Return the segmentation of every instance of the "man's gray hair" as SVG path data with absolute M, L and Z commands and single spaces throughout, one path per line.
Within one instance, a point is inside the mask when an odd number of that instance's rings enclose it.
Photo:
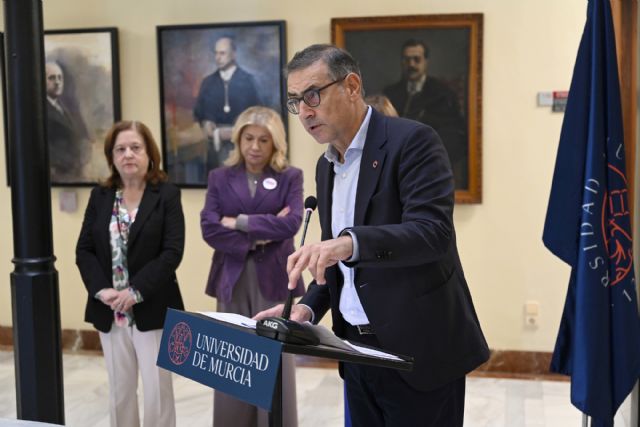
M 314 44 L 296 53 L 286 66 L 285 71 L 285 77 L 293 72 L 305 69 L 320 60 L 327 65 L 329 76 L 332 80 L 337 80 L 345 77 L 351 73 L 357 74 L 362 81 L 362 76 L 358 65 L 354 58 L 345 50 L 329 44 Z M 362 86 L 361 91 L 364 97 L 364 89 Z

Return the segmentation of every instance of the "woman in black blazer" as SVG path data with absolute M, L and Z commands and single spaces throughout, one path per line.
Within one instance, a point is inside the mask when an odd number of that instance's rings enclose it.
M 138 369 L 141 374 L 144 390 L 144 426 L 175 426 L 175 409 L 170 371 L 155 367 L 165 315 L 167 308 L 184 309 L 175 272 L 183 256 L 185 227 L 179 188 L 166 182 L 168 176 L 159 169 L 160 156 L 158 148 L 149 129 L 140 122 L 124 121 L 115 124 L 106 137 L 104 151 L 111 173 L 106 181 L 92 190 L 76 249 L 76 261 L 88 294 L 85 317 L 99 332 L 108 373 L 110 388 L 110 417 L 112 426 L 139 426 L 137 390 Z

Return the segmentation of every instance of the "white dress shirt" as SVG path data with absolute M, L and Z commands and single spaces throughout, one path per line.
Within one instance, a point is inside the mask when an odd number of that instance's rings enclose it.
M 329 146 L 324 155 L 327 160 L 333 164 L 335 176 L 332 197 L 332 237 L 336 239 L 345 228 L 353 227 L 357 185 L 361 159 L 371 115 L 371 107 L 368 107 L 364 120 L 354 138 L 351 142 L 344 155 L 344 162 L 340 163 L 338 154 L 333 146 Z M 354 270 L 339 261 L 338 266 L 344 278 L 344 282 L 341 292 L 339 306 L 343 318 L 352 325 L 361 325 L 369 323 L 355 288 L 354 281 Z M 354 251 L 350 260 L 357 260 L 359 254 L 356 236 L 351 233 L 354 244 Z

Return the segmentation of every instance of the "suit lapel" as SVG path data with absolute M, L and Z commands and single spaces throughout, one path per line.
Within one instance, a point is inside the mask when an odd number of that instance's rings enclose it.
M 249 212 L 249 207 L 244 202 L 251 199 L 247 182 L 247 177 L 245 171 L 243 167 L 236 166 L 229 169 L 229 182 L 227 183 L 230 187 L 233 193 L 237 196 L 236 198 L 242 209 L 239 210 L 242 212 Z
M 255 212 L 260 205 L 265 199 L 269 194 L 273 194 L 275 189 L 267 190 L 263 184 L 266 179 L 271 178 L 275 180 L 278 187 L 282 183 L 277 179 L 274 171 L 270 167 L 266 167 L 262 177 L 257 183 L 255 195 L 253 199 L 253 211 Z
M 111 241 L 109 226 L 111 220 L 115 198 L 115 189 L 109 188 L 101 187 L 100 195 L 101 195 L 96 207 L 96 224 L 98 225 L 97 229 L 100 235 L 96 237 L 95 241 L 100 242 L 103 246 L 104 253 L 108 254 L 111 253 L 110 241 Z
M 334 180 L 334 175 L 333 165 L 323 157 L 319 162 L 317 175 L 318 185 L 318 208 L 321 225 L 322 235 L 322 240 L 327 240 L 332 238 L 332 224 L 331 219 L 332 199 L 332 195 Z
M 92 230 L 97 235 L 93 236 L 93 241 L 100 242 L 97 244 L 102 245 L 103 254 L 111 254 L 111 237 L 109 229 L 109 224 L 111 221 L 111 215 L 113 212 L 113 202 L 115 201 L 116 193 L 113 188 L 100 187 L 99 197 L 96 198 L 94 208 L 96 212 L 95 225 Z
M 136 216 L 130 230 L 128 242 L 128 246 L 131 248 L 143 225 L 158 202 L 160 198 L 158 185 L 147 184 Z
M 385 117 L 373 110 L 371 116 L 363 151 L 360 166 L 356 195 L 354 218 L 354 225 L 363 225 L 368 204 L 377 186 L 378 181 L 382 171 L 386 155 L 386 151 L 382 148 L 387 140 L 385 122 Z

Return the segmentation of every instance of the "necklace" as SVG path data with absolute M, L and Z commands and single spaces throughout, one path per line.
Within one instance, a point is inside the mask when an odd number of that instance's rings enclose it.
M 255 174 L 247 171 L 247 176 L 250 181 L 255 185 L 257 185 L 259 180 L 261 176 L 261 174 Z

